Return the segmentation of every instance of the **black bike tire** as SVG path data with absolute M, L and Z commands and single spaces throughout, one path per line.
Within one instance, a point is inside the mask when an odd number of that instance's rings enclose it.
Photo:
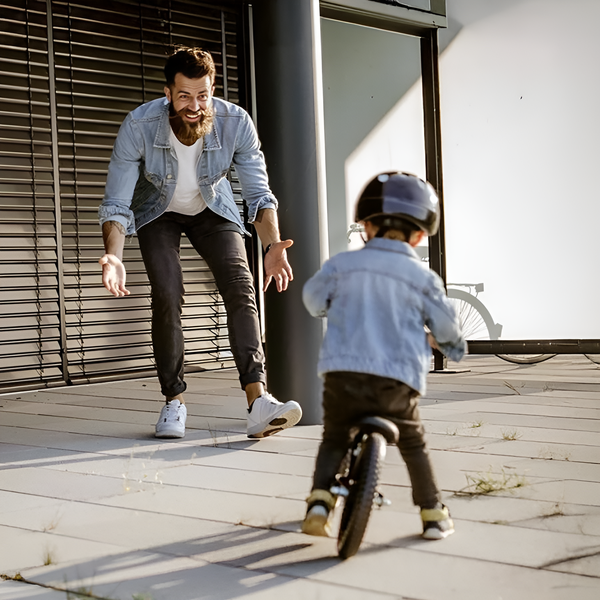
M 349 558 L 357 553 L 363 538 L 374 502 L 381 461 L 386 443 L 385 439 L 380 433 L 372 432 L 362 444 L 362 448 L 350 477 L 354 482 L 350 487 L 349 493 L 345 501 L 338 538 L 338 553 L 341 559 Z
M 508 362 L 519 364 L 534 364 L 542 362 L 550 359 L 556 356 L 556 354 L 543 354 L 521 355 L 515 355 L 497 354 L 496 356 Z

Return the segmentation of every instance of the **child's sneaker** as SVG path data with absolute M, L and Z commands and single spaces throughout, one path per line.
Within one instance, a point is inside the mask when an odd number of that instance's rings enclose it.
M 178 400 L 173 400 L 163 405 L 160 416 L 155 428 L 155 437 L 160 438 L 183 438 L 185 434 L 185 423 L 187 415 L 187 410 L 185 405 Z
M 294 401 L 289 401 L 285 403 L 278 402 L 271 394 L 266 392 L 255 399 L 248 411 L 247 424 L 247 433 L 248 437 L 259 438 L 266 437 L 290 427 L 294 426 L 300 419 L 302 415 L 302 411 L 300 405 Z
M 302 532 L 310 535 L 327 537 L 331 535 L 331 527 L 329 521 L 330 514 L 336 503 L 336 498 L 328 490 L 312 490 L 311 494 L 307 499 L 308 506 L 306 515 L 302 525 Z
M 444 505 L 439 505 L 438 508 L 421 510 L 421 517 L 423 524 L 423 531 L 422 538 L 430 540 L 438 540 L 443 539 L 455 532 L 452 518 L 451 520 L 448 508 Z

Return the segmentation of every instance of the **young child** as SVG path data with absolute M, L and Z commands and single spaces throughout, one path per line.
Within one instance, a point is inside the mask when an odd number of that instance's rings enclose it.
M 413 248 L 425 237 L 437 233 L 440 215 L 438 199 L 432 186 L 414 175 L 398 172 L 380 174 L 365 187 L 357 203 L 355 221 L 363 222 L 368 241 L 363 249 L 339 254 L 330 259 L 304 286 L 303 298 L 306 308 L 314 317 L 327 317 L 327 329 L 319 357 L 318 372 L 324 379 L 323 405 L 324 411 L 323 439 L 318 452 L 312 488 L 302 529 L 305 533 L 325 536 L 330 534 L 329 515 L 336 501 L 330 490 L 350 440 L 350 428 L 364 416 L 375 415 L 387 418 L 397 425 L 400 433 L 398 446 L 409 473 L 414 504 L 420 507 L 424 539 L 443 539 L 455 531 L 447 508 L 442 502 L 424 439 L 424 431 L 418 411 L 418 399 L 424 392 L 431 359 L 431 344 L 453 360 L 459 361 L 465 353 L 466 344 L 457 318 L 438 275 L 423 265 Z

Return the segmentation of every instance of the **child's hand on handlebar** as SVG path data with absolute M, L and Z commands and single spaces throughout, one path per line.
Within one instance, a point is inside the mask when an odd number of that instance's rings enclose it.
M 440 350 L 438 344 L 436 340 L 431 333 L 427 332 L 427 338 L 428 342 L 432 349 L 436 350 Z

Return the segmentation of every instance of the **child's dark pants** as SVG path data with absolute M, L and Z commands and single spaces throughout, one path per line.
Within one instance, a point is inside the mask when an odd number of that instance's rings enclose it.
M 362 417 L 373 415 L 384 417 L 395 423 L 400 431 L 398 447 L 405 462 L 410 476 L 414 504 L 423 508 L 434 508 L 441 499 L 424 439 L 424 431 L 418 411 L 418 392 L 401 382 L 393 379 L 367 374 L 351 372 L 330 372 L 325 375 L 323 402 L 324 414 L 324 426 L 323 439 L 318 452 L 313 484 L 313 489 L 329 490 L 350 442 L 350 430 Z

